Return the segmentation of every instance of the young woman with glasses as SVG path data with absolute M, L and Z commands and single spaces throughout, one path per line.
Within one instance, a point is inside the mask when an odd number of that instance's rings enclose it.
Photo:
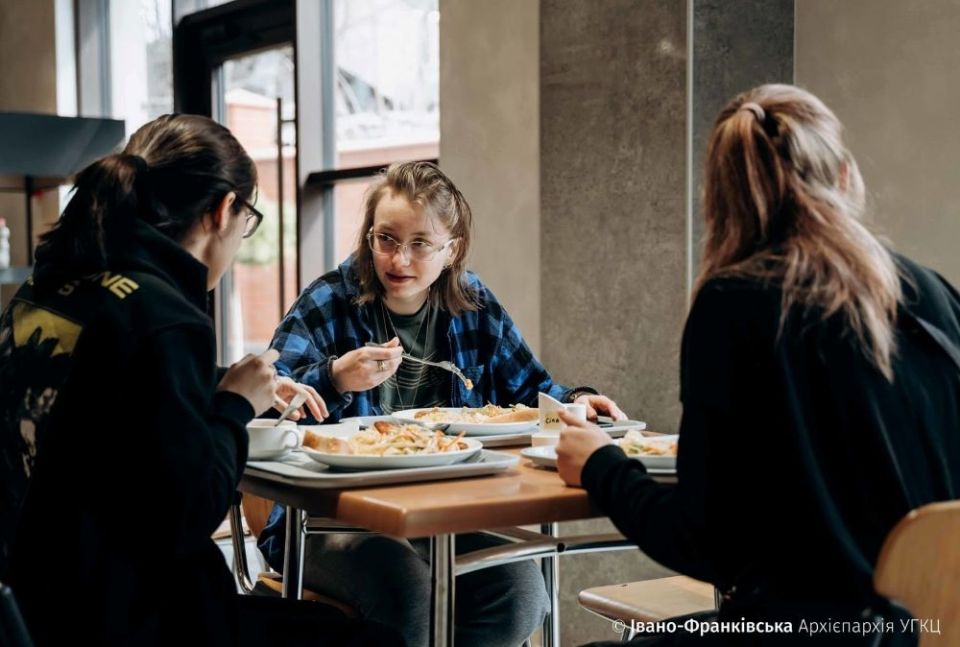
M 397 635 L 382 627 L 371 632 L 326 606 L 236 594 L 235 582 L 211 536 L 226 516 L 246 461 L 248 440 L 245 426 L 254 416 L 295 392 L 307 392 L 310 414 L 323 419 L 326 407 L 313 390 L 276 376 L 273 351 L 243 359 L 226 370 L 217 369 L 215 332 L 207 312 L 208 294 L 229 267 L 245 236 L 252 235 L 261 218 L 248 201 L 256 186 L 256 167 L 229 130 L 209 119 L 190 115 L 167 115 L 145 125 L 133 134 L 123 152 L 105 157 L 79 173 L 71 199 L 58 223 L 41 239 L 33 275 L 15 295 L 0 321 L 0 579 L 11 584 L 37 646 L 70 644 L 133 645 L 396 644 Z
M 624 417 L 614 402 L 586 387 L 571 388 L 555 383 L 529 349 L 516 326 L 490 290 L 465 266 L 471 240 L 472 216 L 469 205 L 451 180 L 431 163 L 415 162 L 392 165 L 368 190 L 363 223 L 354 253 L 341 266 L 310 284 L 281 323 L 270 346 L 279 351 L 278 370 L 316 388 L 328 404 L 332 421 L 347 416 L 387 414 L 397 410 L 436 406 L 470 406 L 523 404 L 535 406 L 541 390 L 561 400 L 584 402 L 593 418 L 597 412 Z M 363 615 L 400 629 L 410 645 L 426 644 L 429 624 L 430 575 L 424 558 L 425 542 L 410 543 L 376 535 L 308 536 L 305 586 L 355 606 Z M 532 562 L 482 570 L 458 579 L 457 643 L 467 645 L 517 645 L 527 638 L 542 619 L 547 603 L 542 577 Z M 275 568 L 282 562 L 283 510 L 277 506 L 261 538 L 261 546 Z M 401 360 L 402 351 L 423 359 L 453 361 L 474 384 L 471 390 L 450 373 Z M 459 551 L 491 545 L 475 534 L 456 538 Z

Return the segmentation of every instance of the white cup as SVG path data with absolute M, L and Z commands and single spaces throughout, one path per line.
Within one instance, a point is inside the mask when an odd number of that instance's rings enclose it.
M 548 411 L 541 407 L 540 412 L 540 430 L 537 436 L 548 435 L 558 437 L 560 430 L 566 425 L 560 418 L 556 410 Z M 586 405 L 581 403 L 568 403 L 563 405 L 567 412 L 581 420 L 586 420 Z M 543 442 L 539 444 L 556 444 Z
M 560 437 L 558 432 L 538 432 L 531 435 L 531 442 L 532 446 L 554 446 L 558 444 Z
M 246 426 L 249 438 L 249 448 L 248 452 L 251 459 L 277 457 L 300 445 L 302 441 L 303 433 L 293 421 L 282 421 L 278 427 L 276 419 L 254 419 Z

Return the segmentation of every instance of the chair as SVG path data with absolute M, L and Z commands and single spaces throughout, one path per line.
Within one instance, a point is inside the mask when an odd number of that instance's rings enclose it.
M 31 639 L 10 587 L 0 583 L 0 645 L 7 647 L 34 647 Z
M 683 576 L 674 576 L 625 584 L 601 586 L 583 590 L 578 597 L 579 604 L 585 609 L 610 621 L 620 620 L 626 623 L 622 637 L 625 642 L 634 636 L 630 629 L 630 621 L 649 622 L 716 609 L 716 600 L 713 585 Z
M 934 645 L 960 645 L 960 549 L 960 500 L 928 504 L 912 511 L 896 525 L 888 535 L 881 549 L 874 575 L 874 585 L 878 593 L 904 606 L 916 619 L 939 621 L 940 635 L 919 628 L 919 647 Z
M 242 590 L 247 593 L 252 593 L 257 586 L 276 594 L 282 594 L 282 575 L 270 571 L 258 574 L 256 582 L 251 582 L 249 578 L 244 541 L 244 533 L 241 518 L 245 520 L 251 536 L 258 537 L 265 527 L 274 503 L 270 500 L 248 494 L 240 496 L 239 505 L 235 504 L 231 510 L 231 520 L 235 575 Z M 348 617 L 357 618 L 359 613 L 350 605 L 307 589 L 303 589 L 302 596 L 303 600 L 320 602 L 338 609 Z

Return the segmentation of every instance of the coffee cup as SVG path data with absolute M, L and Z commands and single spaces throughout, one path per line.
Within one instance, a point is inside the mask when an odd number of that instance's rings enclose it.
M 255 460 L 267 460 L 280 457 L 301 444 L 303 435 L 294 421 L 284 421 L 277 425 L 276 419 L 253 419 L 247 426 L 249 441 L 248 458 Z
M 579 403 L 570 403 L 561 405 L 563 409 L 559 408 L 551 410 L 540 409 L 540 433 L 559 435 L 560 430 L 565 426 L 559 415 L 560 410 L 564 409 L 570 414 L 580 420 L 586 420 L 586 405 Z

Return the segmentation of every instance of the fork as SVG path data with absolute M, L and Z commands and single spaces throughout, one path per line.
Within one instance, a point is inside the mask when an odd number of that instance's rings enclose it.
M 415 357 L 405 352 L 401 356 L 403 359 L 417 363 L 437 367 L 451 372 L 461 380 L 467 390 L 473 390 L 473 383 L 471 379 L 466 377 L 456 365 L 449 361 L 434 362 Z M 383 345 L 372 342 L 367 342 L 366 345 L 369 346 L 379 347 Z
M 434 362 L 411 356 L 404 352 L 401 356 L 403 359 L 422 364 L 437 367 L 451 372 L 461 380 L 467 390 L 473 390 L 473 381 L 466 377 L 456 365 L 449 361 Z

